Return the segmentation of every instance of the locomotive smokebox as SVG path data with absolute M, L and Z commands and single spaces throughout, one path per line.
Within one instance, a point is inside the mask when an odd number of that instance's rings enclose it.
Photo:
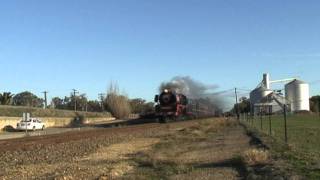
M 169 92 L 164 92 L 160 94 L 159 99 L 161 105 L 167 105 L 171 104 L 176 103 L 176 95 L 174 93 L 167 91 Z

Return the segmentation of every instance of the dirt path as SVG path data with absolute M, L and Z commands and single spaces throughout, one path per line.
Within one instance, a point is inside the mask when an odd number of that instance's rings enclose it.
M 239 155 L 251 148 L 249 143 L 250 139 L 245 133 L 244 129 L 236 123 L 220 119 L 204 120 L 181 122 L 166 124 L 148 124 L 121 128 L 101 129 L 95 131 L 77 132 L 70 132 L 65 134 L 6 141 L 0 141 L 0 179 L 196 179 L 242 179 L 246 177 L 246 169 Z

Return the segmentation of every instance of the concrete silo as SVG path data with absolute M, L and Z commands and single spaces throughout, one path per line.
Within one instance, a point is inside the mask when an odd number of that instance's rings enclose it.
M 310 96 L 309 95 L 309 84 L 300 80 L 299 80 L 296 79 L 285 85 L 285 94 L 287 102 L 291 107 L 291 111 L 295 112 L 296 111 L 310 111 L 310 107 L 309 100 Z

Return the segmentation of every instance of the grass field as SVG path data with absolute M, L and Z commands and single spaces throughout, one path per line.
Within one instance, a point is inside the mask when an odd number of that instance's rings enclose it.
M 312 179 L 320 179 L 320 117 L 317 115 L 313 115 L 299 114 L 301 115 L 288 114 L 287 119 L 287 130 L 288 144 L 287 149 L 275 148 L 285 158 L 295 167 L 302 173 L 308 177 Z M 279 145 L 285 143 L 285 134 L 284 117 L 281 115 L 274 115 L 270 117 L 271 123 L 271 135 Z M 261 121 L 260 117 L 255 117 L 254 119 L 242 117 L 242 121 L 246 123 L 250 127 L 252 127 L 260 132 L 266 135 L 270 135 L 270 122 L 268 116 L 264 116 Z
M 0 105 L 0 116 L 13 117 L 21 117 L 24 111 L 25 112 L 31 113 L 32 116 L 39 117 L 75 117 L 79 115 L 82 115 L 88 117 L 102 117 L 111 116 L 110 113 L 90 112 L 82 112 L 78 111 L 77 113 L 73 111 L 64 110 L 50 109 L 34 108 L 30 107 L 16 106 L 6 106 Z

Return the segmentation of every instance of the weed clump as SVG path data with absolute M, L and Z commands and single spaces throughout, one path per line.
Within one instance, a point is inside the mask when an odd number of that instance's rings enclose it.
M 244 160 L 247 164 L 251 166 L 267 164 L 270 162 L 270 155 L 268 151 L 259 149 L 251 149 L 244 152 Z

